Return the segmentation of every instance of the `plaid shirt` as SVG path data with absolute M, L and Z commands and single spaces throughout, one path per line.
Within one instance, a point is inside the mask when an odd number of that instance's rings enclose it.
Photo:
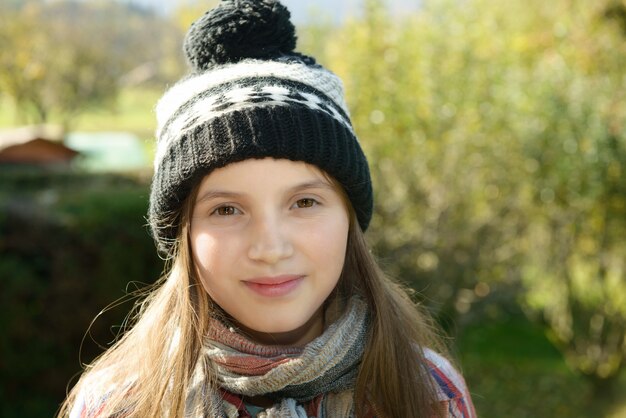
M 432 376 L 437 384 L 438 394 L 442 409 L 447 412 L 443 415 L 449 418 L 475 418 L 477 417 L 469 391 L 463 377 L 450 363 L 447 359 L 431 350 L 425 349 L 425 356 Z

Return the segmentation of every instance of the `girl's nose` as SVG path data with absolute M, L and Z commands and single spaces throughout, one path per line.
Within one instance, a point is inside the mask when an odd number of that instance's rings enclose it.
M 248 253 L 249 258 L 255 261 L 271 264 L 275 264 L 281 260 L 288 258 L 293 254 L 293 246 L 288 238 L 288 234 L 286 230 L 286 225 L 274 216 L 265 216 L 252 223 L 251 240 Z

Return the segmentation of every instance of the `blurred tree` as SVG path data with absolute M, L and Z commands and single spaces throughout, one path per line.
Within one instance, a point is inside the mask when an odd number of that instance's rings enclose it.
M 43 123 L 53 118 L 66 125 L 88 107 L 112 105 L 121 88 L 156 78 L 172 79 L 179 76 L 178 68 L 163 70 L 162 58 L 176 56 L 171 49 L 171 41 L 180 41 L 179 32 L 164 20 L 147 11 L 113 2 L 96 1 L 88 2 L 58 1 L 54 2 L 26 1 L 13 6 L 3 5 L 0 20 L 0 88 L 15 103 L 21 122 Z
M 332 40 L 330 66 L 340 72 L 345 81 L 355 125 L 372 164 L 377 205 L 370 235 L 378 253 L 388 265 L 388 271 L 420 290 L 438 316 L 445 322 L 454 323 L 460 314 L 468 313 L 474 301 L 488 295 L 492 287 L 513 280 L 517 272 L 509 268 L 519 257 L 513 247 L 520 230 L 518 184 L 508 180 L 519 174 L 519 164 L 510 164 L 517 147 L 506 127 L 507 110 L 498 105 L 492 84 L 501 79 L 506 68 L 506 52 L 495 66 L 491 58 L 504 50 L 501 41 L 491 36 L 490 26 L 463 24 L 471 8 L 460 8 L 451 4 L 427 4 L 422 14 L 397 21 L 386 15 L 384 2 L 372 0 L 366 3 L 365 22 L 351 22 Z
M 44 38 L 43 33 L 37 30 L 36 22 L 40 17 L 39 10 L 41 6 L 35 3 L 27 3 L 20 8 L 15 4 L 0 6 L 0 86 L 4 94 L 9 96 L 13 99 L 21 113 L 34 113 L 36 119 L 44 122 L 47 118 L 47 106 L 43 106 L 43 82 L 45 65 L 42 61 Z M 21 19 L 16 18 L 21 13 Z
M 604 16 L 607 20 L 616 22 L 620 27 L 624 36 L 626 36 L 626 1 L 622 0 L 615 0 L 610 2 L 609 2 L 605 9 Z
M 534 171 L 528 178 L 528 188 L 533 191 L 528 213 L 532 216 L 524 246 L 527 256 L 523 274 L 527 290 L 526 302 L 532 313 L 546 324 L 550 335 L 572 366 L 590 378 L 596 389 L 595 396 L 611 397 L 613 384 L 624 368 L 626 360 L 626 208 L 626 154 L 624 72 L 626 65 L 626 46 L 616 27 L 608 27 L 601 22 L 602 6 L 569 10 L 566 4 L 557 2 L 543 8 L 544 16 L 554 22 L 552 32 L 543 31 L 544 45 L 535 49 L 533 64 L 525 76 L 523 88 L 526 103 L 516 109 L 521 119 L 515 128 L 525 139 L 525 153 Z
M 626 162 L 626 110 L 624 94 L 626 47 L 617 25 L 607 25 L 604 16 L 608 0 L 590 4 L 584 0 L 524 1 L 473 0 L 461 3 L 450 0 L 429 0 L 419 15 L 403 18 L 387 16 L 383 0 L 366 0 L 364 20 L 351 22 L 328 39 L 328 65 L 344 78 L 355 125 L 372 164 L 377 206 L 369 236 L 391 272 L 415 286 L 437 314 L 456 322 L 484 297 L 496 299 L 506 291 L 515 296 L 532 319 L 540 321 L 573 368 L 588 376 L 600 393 L 607 393 L 626 362 L 626 184 L 623 167 Z

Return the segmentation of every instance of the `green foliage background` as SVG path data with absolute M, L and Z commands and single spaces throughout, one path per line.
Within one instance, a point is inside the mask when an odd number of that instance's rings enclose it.
M 312 55 L 343 78 L 353 122 L 372 169 L 376 195 L 375 215 L 368 236 L 387 271 L 411 285 L 448 331 L 481 417 L 626 417 L 626 273 L 626 100 L 626 4 L 620 0 L 507 0 L 428 0 L 416 15 L 390 16 L 383 0 L 363 0 L 363 14 L 340 25 L 318 22 L 299 29 L 299 49 Z M 143 224 L 147 201 L 147 181 L 125 177 L 0 171 L 0 276 L 5 287 L 0 323 L 8 334 L 1 346 L 2 416 L 46 416 L 62 398 L 68 377 L 78 371 L 77 351 L 88 322 L 106 305 L 126 294 L 126 282 L 152 282 L 162 268 Z M 146 138 L 153 129 L 151 109 L 163 86 L 182 75 L 182 62 L 175 52 L 165 53 L 153 82 L 113 89 L 105 101 L 90 102 L 70 123 L 79 129 L 96 130 L 119 125 Z M 109 343 L 129 306 L 125 304 L 97 321 L 92 333 L 101 344 Z M 169 17 L 168 31 L 177 28 L 176 40 L 202 5 L 191 2 Z M 0 124 L 33 107 L 16 104 L 4 89 L 0 98 Z M 121 62 L 127 71 L 160 55 L 144 51 Z M 147 16 L 143 33 L 140 15 L 134 14 L 134 30 L 144 34 L 154 30 L 160 17 Z M 63 122 L 68 112 L 52 107 L 51 120 Z M 84 361 L 93 357 L 100 349 L 90 342 L 84 350 Z M 27 392 L 33 395 L 18 405 L 9 401 Z M 163 36 L 161 51 L 169 51 L 169 37 Z M 11 35 L 0 27 L 0 41 Z
M 4 334 L 0 344 L 0 417 L 37 417 L 52 416 L 64 396 L 70 378 L 81 370 L 78 359 L 85 363 L 89 362 L 113 341 L 131 304 L 126 303 L 110 309 L 95 321 L 86 336 L 87 328 L 102 309 L 157 278 L 162 267 L 146 228 L 141 227 L 145 222 L 147 187 L 145 182 L 117 176 L 90 176 L 67 173 L 45 173 L 21 170 L 13 171 L 3 170 L 0 186 L 0 275 L 2 282 L 0 326 Z
M 529 318 L 539 324 L 573 370 L 585 377 L 590 387 L 589 398 L 611 403 L 626 393 L 617 385 L 626 361 L 626 182 L 623 171 L 626 164 L 625 47 L 623 20 L 614 19 L 614 10 L 624 10 L 622 3 L 574 1 L 429 1 L 420 14 L 400 20 L 389 17 L 380 1 L 365 1 L 365 18 L 339 29 L 325 48 L 327 61 L 345 80 L 354 123 L 371 160 L 377 193 L 376 215 L 369 235 L 391 272 L 419 290 L 441 320 L 461 326 L 486 319 L 480 308 L 490 301 L 502 311 L 503 299 L 520 307 Z M 539 413 L 543 416 L 562 414 L 570 402 L 564 394 L 559 409 Z M 492 399 L 477 400 L 483 411 L 493 408 Z M 596 405 L 595 413 L 610 413 Z M 491 318 L 499 314 L 492 308 Z

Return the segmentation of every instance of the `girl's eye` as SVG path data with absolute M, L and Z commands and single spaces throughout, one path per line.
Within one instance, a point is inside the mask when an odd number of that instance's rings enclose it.
M 218 215 L 221 216 L 230 216 L 234 215 L 238 213 L 238 209 L 232 206 L 222 206 L 215 209 L 213 213 Z
M 302 198 L 304 199 L 299 199 L 294 205 L 298 208 L 308 208 L 312 207 L 317 204 L 317 200 L 310 198 Z

